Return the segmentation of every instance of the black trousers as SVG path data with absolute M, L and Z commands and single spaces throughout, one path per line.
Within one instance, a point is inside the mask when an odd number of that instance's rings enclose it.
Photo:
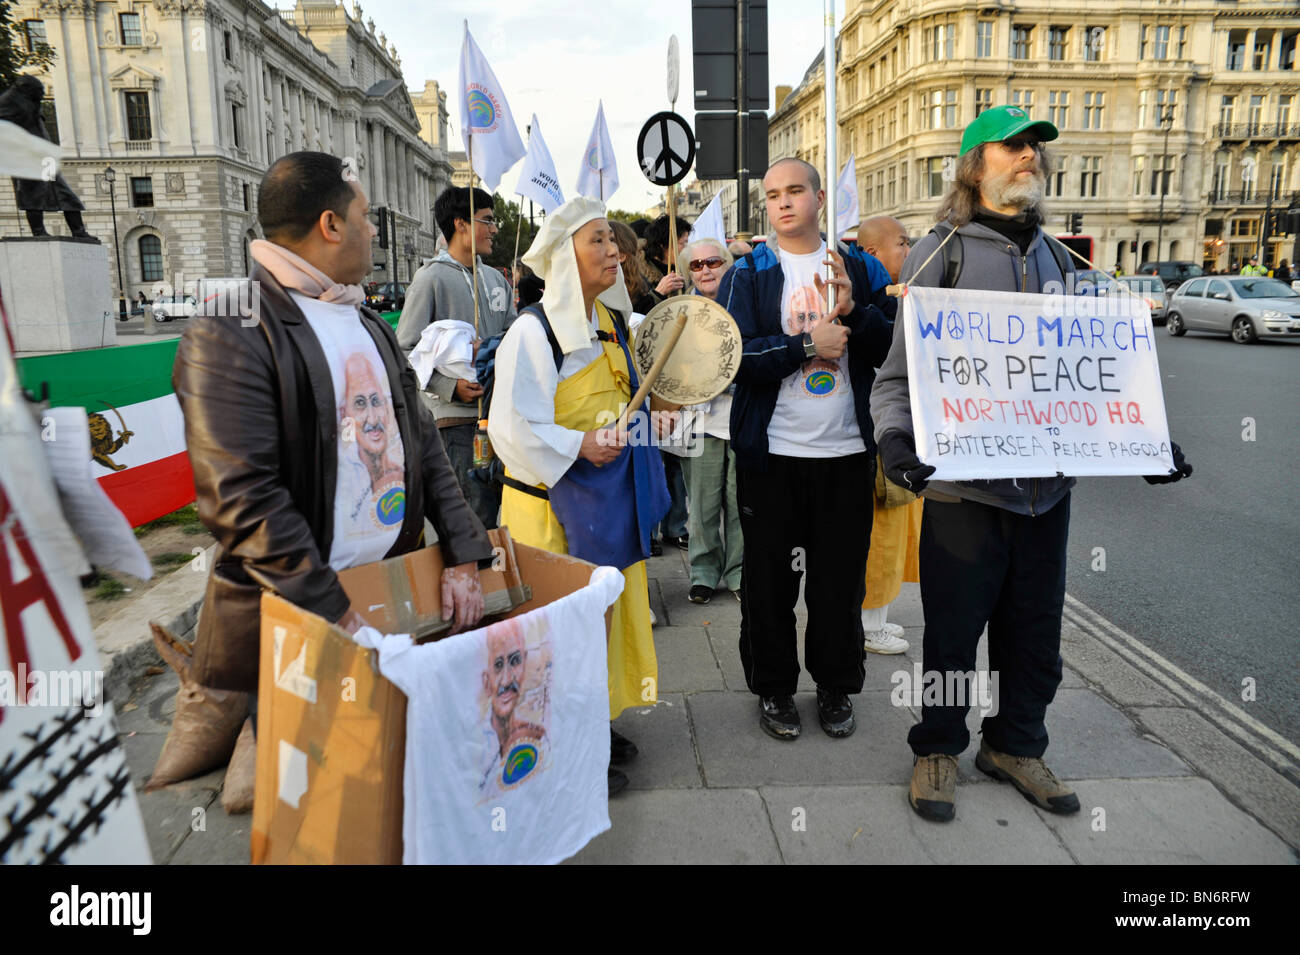
M 1063 675 L 1059 649 L 1066 576 L 1066 551 L 1071 500 L 1068 494 L 1047 513 L 1032 517 L 973 502 L 947 503 L 925 501 L 919 551 L 922 602 L 924 610 L 923 671 L 944 675 L 974 671 L 978 640 L 987 623 L 989 634 L 989 670 L 996 675 L 996 713 L 983 718 L 981 731 L 988 744 L 997 751 L 1021 757 L 1041 758 L 1049 743 L 1044 717 Z M 970 696 L 964 705 L 922 705 L 922 721 L 911 728 L 908 740 L 915 754 L 960 754 L 970 744 L 966 720 Z
M 463 425 L 452 425 L 441 428 L 439 432 L 450 463 L 455 473 L 467 503 L 483 524 L 485 529 L 497 528 L 500 506 L 501 485 L 495 483 L 490 486 L 470 476 L 469 472 L 474 466 L 474 439 L 477 425 L 473 422 Z
M 872 524 L 872 457 L 865 453 L 835 458 L 807 459 L 771 455 L 767 471 L 737 468 L 737 498 L 744 544 L 740 652 L 748 688 L 760 697 L 795 693 L 799 671 L 794 611 L 803 572 L 808 621 L 805 633 L 805 665 L 819 687 L 853 693 L 862 691 L 865 673 L 860 607 L 865 594 L 865 571 Z

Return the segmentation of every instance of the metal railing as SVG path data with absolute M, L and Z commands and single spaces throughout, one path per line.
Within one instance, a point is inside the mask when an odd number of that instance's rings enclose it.
M 1213 126 L 1213 137 L 1224 139 L 1300 139 L 1300 123 L 1220 123 Z
M 1252 205 L 1265 206 L 1270 203 L 1269 190 L 1262 190 L 1212 191 L 1206 195 L 1206 204 L 1223 206 L 1230 205 Z M 1300 193 L 1294 192 L 1289 194 L 1281 190 L 1276 190 L 1271 197 L 1271 203 L 1274 207 L 1285 207 L 1290 203 L 1300 202 Z

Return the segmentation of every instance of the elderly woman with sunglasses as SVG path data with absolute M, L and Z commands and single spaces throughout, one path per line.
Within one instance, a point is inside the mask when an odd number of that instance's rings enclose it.
M 726 589 L 739 599 L 742 559 L 742 538 L 736 494 L 735 458 L 731 449 L 729 425 L 733 390 L 730 386 L 727 391 L 710 401 L 694 406 L 695 455 L 682 458 L 690 504 L 689 521 L 690 601 L 701 604 L 708 603 L 716 589 Z M 708 237 L 690 242 L 679 257 L 679 272 L 689 278 L 692 292 L 715 301 L 723 276 L 734 261 L 725 244 Z

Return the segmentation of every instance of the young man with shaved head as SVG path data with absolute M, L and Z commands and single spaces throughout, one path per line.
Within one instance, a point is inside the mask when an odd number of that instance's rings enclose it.
M 890 279 L 878 261 L 842 244 L 829 253 L 819 225 L 825 197 L 816 168 L 792 157 L 775 162 L 764 177 L 767 211 L 773 230 L 766 243 L 737 262 L 724 278 L 717 299 L 735 318 L 744 343 L 731 414 L 731 435 L 737 462 L 737 489 L 744 543 L 740 652 L 749 690 L 759 697 L 760 728 L 777 739 L 794 740 L 802 731 L 793 696 L 799 673 L 794 610 L 803 574 L 808 621 L 805 636 L 805 662 L 817 685 L 818 722 L 831 737 L 847 737 L 856 727 L 849 695 L 861 692 L 865 673 L 860 613 L 872 513 L 870 500 L 875 450 L 867 404 L 875 369 L 887 354 L 896 302 L 884 293 Z M 833 286 L 836 301 L 829 305 L 826 292 Z

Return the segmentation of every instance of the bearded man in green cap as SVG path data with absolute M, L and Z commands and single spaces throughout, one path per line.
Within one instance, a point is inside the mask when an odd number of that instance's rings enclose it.
M 1051 813 L 1078 813 L 1080 800 L 1042 761 L 1049 740 L 1043 719 L 1062 677 L 1060 642 L 1072 476 L 929 483 L 935 468 L 919 461 L 914 444 L 903 322 L 898 321 L 889 355 L 877 374 L 869 408 L 887 477 L 927 498 L 919 547 L 921 592 L 924 611 L 923 671 L 942 675 L 945 688 L 955 686 L 954 675 L 974 672 L 978 640 L 987 625 L 989 636 L 989 668 L 996 677 L 992 710 L 984 719 L 976 766 L 987 774 L 1012 783 L 1030 801 Z M 938 226 L 914 245 L 899 274 L 902 282 L 923 286 L 1050 294 L 1074 291 L 1073 268 L 1064 246 L 1044 233 L 1042 200 L 1052 163 L 1043 144 L 1059 137 L 1052 123 L 1034 120 L 1017 105 L 987 109 L 964 132 L 954 178 L 937 213 Z M 954 818 L 957 756 L 969 746 L 969 692 L 960 700 L 923 701 L 921 721 L 911 728 L 908 741 L 916 757 L 908 802 L 921 817 L 941 822 Z M 1175 471 L 1145 478 L 1150 483 L 1170 483 L 1192 473 L 1176 443 L 1172 447 Z M 942 252 L 929 258 L 954 229 Z

